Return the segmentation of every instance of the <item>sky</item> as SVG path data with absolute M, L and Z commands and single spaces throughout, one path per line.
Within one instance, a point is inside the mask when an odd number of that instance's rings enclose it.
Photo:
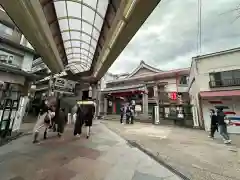
M 190 67 L 191 63 L 191 58 L 200 54 L 197 47 L 198 37 L 198 0 L 162 0 L 129 43 L 113 64 L 109 70 L 109 72 L 116 74 L 130 72 L 134 70 L 139 64 L 141 60 L 150 65 L 163 70 L 167 70 Z M 240 45 L 240 19 L 236 19 L 240 11 L 235 10 L 240 5 L 240 0 L 202 0 L 202 27 L 201 31 L 202 37 L 201 50 L 200 55 L 232 48 L 239 47 Z

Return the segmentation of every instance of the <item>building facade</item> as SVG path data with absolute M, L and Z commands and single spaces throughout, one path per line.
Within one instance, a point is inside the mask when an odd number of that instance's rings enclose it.
M 11 132 L 17 131 L 20 127 L 23 117 L 25 113 L 26 105 L 28 102 L 28 93 L 30 86 L 30 82 L 34 80 L 36 77 L 32 72 L 32 63 L 34 59 L 38 57 L 38 56 L 18 29 L 4 11 L 0 7 L 0 85 L 1 83 L 0 94 L 0 138 L 5 137 L 12 134 Z
M 228 50 L 200 56 L 193 58 L 190 71 L 189 84 L 189 92 L 192 106 L 193 110 L 193 117 L 195 127 L 201 127 L 208 131 L 210 128 L 210 109 L 216 109 L 217 106 L 222 106 L 227 117 L 232 120 L 232 125 L 229 126 L 229 131 L 235 133 L 240 132 L 240 100 L 240 63 L 239 59 L 240 55 L 240 48 Z
M 0 9 L 0 62 L 1 70 L 0 81 L 8 83 L 17 84 L 21 86 L 24 86 L 25 82 L 29 77 L 31 79 L 32 64 L 33 60 L 37 57 L 37 55 L 26 39 L 24 37 L 15 25 L 3 10 Z
M 119 114 L 121 105 L 125 102 L 130 102 L 128 101 L 134 100 L 140 111 L 138 115 L 140 120 L 146 120 L 150 122 L 153 122 L 154 107 L 158 107 L 160 120 L 161 121 L 157 123 L 162 123 L 167 120 L 178 120 L 178 113 L 185 111 L 183 106 L 189 104 L 189 98 L 187 90 L 188 84 L 188 79 L 189 69 L 180 69 L 169 71 L 162 71 L 150 66 L 143 61 L 141 61 L 138 67 L 130 74 L 125 77 L 116 79 L 106 82 L 106 87 L 101 92 L 101 100 L 102 104 L 100 109 L 103 114 Z

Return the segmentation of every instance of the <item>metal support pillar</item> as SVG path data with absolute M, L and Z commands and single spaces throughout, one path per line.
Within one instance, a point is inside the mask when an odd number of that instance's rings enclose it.
M 142 96 L 143 108 L 143 112 L 144 116 L 148 117 L 148 93 L 147 88 L 145 85 L 144 91 L 143 98 Z
M 107 113 L 108 103 L 107 98 L 104 98 L 104 115 L 108 114 Z
M 159 100 L 158 89 L 158 85 L 157 83 L 154 87 L 154 97 L 156 101 L 156 104 L 154 108 L 154 113 L 155 115 L 154 120 L 154 124 L 160 124 L 159 113 Z

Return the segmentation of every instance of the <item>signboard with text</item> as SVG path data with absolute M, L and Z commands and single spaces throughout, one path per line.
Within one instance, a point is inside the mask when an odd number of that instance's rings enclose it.
M 61 78 L 55 78 L 55 80 L 53 86 L 53 90 L 64 92 L 70 93 L 74 93 L 75 91 L 75 82 L 73 81 L 68 80 Z

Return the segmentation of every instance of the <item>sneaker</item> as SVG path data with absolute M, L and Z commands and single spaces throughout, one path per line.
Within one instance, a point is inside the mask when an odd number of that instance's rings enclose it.
M 82 136 L 79 134 L 77 134 L 76 137 L 78 137 L 78 138 Z
M 87 135 L 86 138 L 89 139 L 89 135 Z
M 39 143 L 39 141 L 38 140 L 34 140 L 33 143 L 34 144 Z
M 231 140 L 224 140 L 225 145 L 226 144 L 230 144 L 231 142 Z

